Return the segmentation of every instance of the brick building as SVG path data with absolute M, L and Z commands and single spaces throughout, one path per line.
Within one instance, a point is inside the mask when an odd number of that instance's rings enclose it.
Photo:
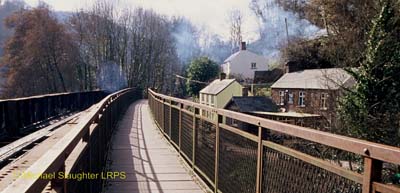
M 328 69 L 316 69 L 287 73 L 271 86 L 271 96 L 273 101 L 285 112 L 293 112 L 315 114 L 325 117 L 330 123 L 335 120 L 335 114 L 338 98 L 342 95 L 343 88 L 347 88 L 351 87 L 355 84 L 355 80 L 345 70 L 338 68 L 332 68 Z

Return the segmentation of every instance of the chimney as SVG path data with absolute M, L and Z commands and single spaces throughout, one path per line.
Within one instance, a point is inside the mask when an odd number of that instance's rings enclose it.
M 246 50 L 246 42 L 241 42 L 241 45 L 240 50 Z
M 220 80 L 222 80 L 226 79 L 226 74 L 224 73 L 220 73 Z
M 249 92 L 249 88 L 247 87 L 243 87 L 242 90 L 242 96 L 247 97 Z
M 296 71 L 295 69 L 295 65 L 294 62 L 290 61 L 286 63 L 285 66 L 285 73 L 290 73 Z
M 284 69 L 284 73 L 290 73 L 290 71 L 289 62 L 285 64 Z

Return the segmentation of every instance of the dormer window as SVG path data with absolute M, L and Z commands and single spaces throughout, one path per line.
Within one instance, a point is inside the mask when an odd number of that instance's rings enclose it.
M 251 69 L 256 69 L 257 68 L 256 63 L 251 63 Z

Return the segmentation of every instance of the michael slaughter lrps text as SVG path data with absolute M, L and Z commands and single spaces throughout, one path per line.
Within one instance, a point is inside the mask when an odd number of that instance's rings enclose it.
M 28 172 L 18 172 L 14 174 L 19 178 L 30 179 L 35 179 L 52 180 L 56 179 L 63 180 L 75 180 L 79 181 L 86 180 L 109 179 L 116 179 L 118 178 L 123 180 L 126 179 L 126 172 L 116 171 L 114 172 L 108 172 L 94 173 L 88 172 L 70 173 L 60 172 L 44 173 L 36 174 L 38 173 Z

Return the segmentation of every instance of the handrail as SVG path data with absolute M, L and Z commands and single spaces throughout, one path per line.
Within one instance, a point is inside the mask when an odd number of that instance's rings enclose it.
M 38 174 L 42 174 L 62 171 L 66 160 L 73 150 L 77 147 L 78 143 L 82 140 L 86 141 L 90 140 L 90 135 L 91 129 L 95 129 L 101 126 L 108 130 L 112 130 L 109 126 L 113 125 L 117 120 L 116 115 L 118 115 L 116 111 L 121 111 L 121 108 L 125 108 L 135 97 L 135 89 L 130 88 L 119 91 L 113 94 L 109 95 L 86 111 L 82 115 L 78 124 L 74 125 L 67 125 L 71 128 L 69 132 L 53 146 L 48 148 L 50 149 L 32 165 L 24 171 L 25 173 Z M 30 178 L 28 179 L 19 177 L 9 186 L 3 191 L 12 193 L 21 192 L 40 192 L 49 182 L 49 180 L 45 180 L 38 178 Z M 104 125 L 100 125 L 100 118 L 102 117 Z M 106 117 L 113 117 L 111 120 Z M 94 125 L 96 128 L 90 127 Z M 95 146 L 97 144 L 90 144 Z M 114 109 L 113 113 L 110 112 Z M 100 151 L 105 151 L 104 149 Z M 101 116 L 106 115 L 108 116 Z
M 376 159 L 396 164 L 400 164 L 400 148 L 376 143 L 340 135 L 325 132 L 290 124 L 276 121 L 236 112 L 212 107 L 186 100 L 172 97 L 157 93 L 151 90 L 148 91 L 155 96 L 168 100 L 169 100 L 189 106 L 210 111 L 214 111 L 223 116 L 233 118 L 240 121 L 255 125 L 289 135 L 336 148 Z
M 25 97 L 13 98 L 0 99 L 0 104 L 1 102 L 12 101 L 17 101 L 33 99 L 43 98 L 47 97 L 62 96 L 74 94 L 90 93 L 95 92 L 106 92 L 102 90 L 91 90 L 93 91 L 89 91 L 73 92 L 69 92 L 55 93 L 39 95 L 29 96 Z
M 61 93 L 42 95 L 20 98 L 0 100 L 0 141 L 3 138 L 18 136 L 22 133 L 27 133 L 32 128 L 51 119 L 73 112 L 80 111 L 87 108 L 103 99 L 107 94 L 103 91 L 96 91 L 74 92 L 68 93 Z
M 258 144 L 257 157 L 257 187 L 256 192 L 261 192 L 263 180 L 262 178 L 265 173 L 263 162 L 265 165 L 265 158 L 266 148 L 276 151 L 283 155 L 289 155 L 293 159 L 297 159 L 352 181 L 362 185 L 362 193 L 373 192 L 373 189 L 379 188 L 380 190 L 390 192 L 400 192 L 400 188 L 394 186 L 386 185 L 380 182 L 383 161 L 384 162 L 400 165 L 400 148 L 376 143 L 321 131 L 271 120 L 254 116 L 222 109 L 215 108 L 186 100 L 172 97 L 157 93 L 149 88 L 149 103 L 157 123 L 161 130 L 176 147 L 176 141 L 171 140 L 171 132 L 174 128 L 164 124 L 173 122 L 164 115 L 166 112 L 171 117 L 172 109 L 179 110 L 179 128 L 181 128 L 182 121 L 181 114 L 193 116 L 200 121 L 205 121 L 213 124 L 216 130 L 211 136 L 217 135 L 217 139 L 221 138 L 220 131 L 222 129 L 233 133 L 241 138 L 248 139 Z M 360 174 L 343 168 L 326 161 L 283 146 L 267 140 L 261 134 L 268 130 L 302 139 L 360 155 L 364 158 L 364 173 Z M 259 129 L 258 135 L 246 133 L 237 128 L 232 127 L 223 123 L 227 118 L 236 120 L 254 126 Z M 218 167 L 223 167 L 218 165 L 221 145 L 216 145 L 214 150 L 216 155 L 215 176 L 206 175 L 204 171 L 198 171 L 216 190 L 221 191 L 218 187 Z M 193 151 L 195 151 L 195 146 L 198 142 L 195 133 L 199 130 L 197 121 L 193 121 Z M 214 113 L 219 121 L 213 121 L 199 114 L 203 110 Z M 196 163 L 191 159 L 191 155 L 185 154 L 179 145 L 177 148 L 190 163 L 194 165 L 193 168 L 197 168 Z M 179 144 L 182 133 L 181 129 L 179 129 Z M 185 107 L 191 109 L 192 111 L 185 110 Z M 215 144 L 219 143 L 218 139 Z M 270 157 L 268 159 L 276 159 Z M 210 179 L 215 178 L 215 181 Z

